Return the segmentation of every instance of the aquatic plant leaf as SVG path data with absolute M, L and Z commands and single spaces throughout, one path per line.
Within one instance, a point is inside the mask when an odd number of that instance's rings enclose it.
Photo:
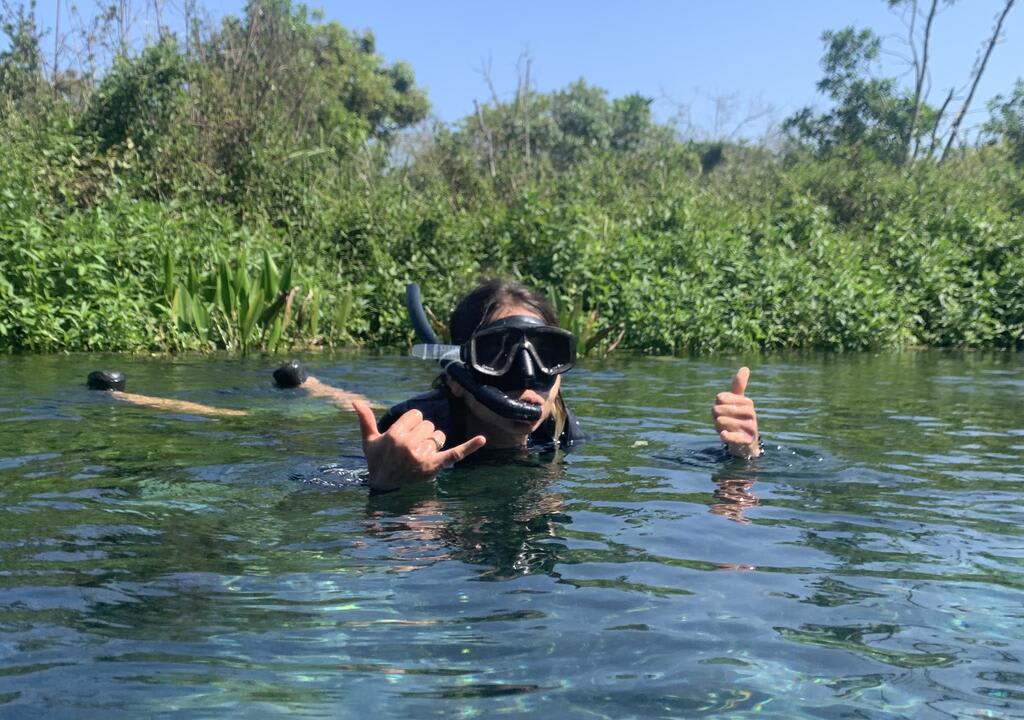
M 280 273 L 268 250 L 265 249 L 263 255 L 263 263 L 261 277 L 263 293 L 265 301 L 271 302 L 277 294 L 277 290 L 280 280 Z

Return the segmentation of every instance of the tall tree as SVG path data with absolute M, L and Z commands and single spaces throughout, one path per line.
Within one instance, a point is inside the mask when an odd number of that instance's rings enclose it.
M 940 0 L 930 0 L 927 4 L 927 10 L 922 11 L 917 0 L 887 0 L 891 8 L 909 7 L 908 42 L 911 52 L 911 59 L 914 76 L 914 87 L 912 115 L 904 136 L 905 155 L 904 161 L 916 159 L 920 150 L 922 134 L 918 132 L 922 114 L 922 109 L 927 99 L 926 82 L 929 75 L 929 68 L 932 30 Z M 923 30 L 918 31 L 918 20 L 923 20 Z M 955 0 L 944 0 L 946 5 L 951 5 Z
M 8 39 L 8 49 L 0 54 L 0 100 L 6 99 L 15 102 L 34 96 L 43 84 L 43 57 L 41 47 L 42 35 L 36 26 L 35 0 L 30 0 L 29 5 L 21 4 L 12 6 L 5 2 L 0 7 L 0 28 Z
M 984 135 L 991 141 L 1004 143 L 1017 165 L 1024 166 L 1024 79 L 1019 78 L 1016 82 L 1013 91 L 1009 97 L 997 96 L 990 101 L 989 108 L 991 115 L 990 119 L 983 128 Z
M 476 104 L 474 113 L 458 122 L 454 128 L 440 128 L 434 135 L 432 148 L 417 153 L 420 172 L 432 165 L 457 194 L 479 192 L 482 181 L 500 196 L 513 199 L 534 180 L 571 170 L 591 158 L 604 154 L 622 156 L 642 151 L 645 146 L 665 146 L 673 141 L 672 129 L 654 122 L 650 108 L 652 99 L 633 94 L 609 101 L 605 90 L 579 80 L 560 90 L 541 94 L 520 82 L 514 100 L 504 102 L 492 91 L 491 102 Z
M 986 43 L 984 49 L 975 66 L 972 76 L 970 88 L 967 96 L 954 119 L 950 129 L 947 142 L 940 158 L 940 162 L 945 160 L 958 137 L 960 125 L 966 115 L 993 51 L 1001 36 L 1003 25 L 1007 16 L 1015 3 L 1015 0 L 1005 0 L 1004 6 L 996 21 L 992 34 Z
M 944 160 L 959 137 L 962 123 L 967 114 L 993 51 L 1001 36 L 1005 21 L 1016 0 L 1004 0 L 990 36 L 985 42 L 971 73 L 967 93 L 952 120 L 946 125 L 943 119 L 956 98 L 956 89 L 951 89 L 938 109 L 928 105 L 928 89 L 934 25 L 941 5 L 952 6 L 956 0 L 885 0 L 890 7 L 903 12 L 907 23 L 913 85 L 904 89 L 897 78 L 876 74 L 882 40 L 869 30 L 850 27 L 824 33 L 825 51 L 822 61 L 824 75 L 817 88 L 832 101 L 832 110 L 819 114 L 807 106 L 783 122 L 783 127 L 792 137 L 810 145 L 819 153 L 869 153 L 883 160 L 897 164 L 938 155 L 939 163 Z
M 906 158 L 907 141 L 917 141 L 920 128 L 912 130 L 915 102 L 912 96 L 900 90 L 894 78 L 876 77 L 874 71 L 881 47 L 881 40 L 869 29 L 858 30 L 851 26 L 838 31 L 825 31 L 823 38 L 826 48 L 822 61 L 824 74 L 816 87 L 834 103 L 830 111 L 817 115 L 807 106 L 783 122 L 783 129 L 800 140 L 808 142 L 820 153 L 829 154 L 838 152 L 860 154 L 866 153 L 889 162 L 900 163 Z

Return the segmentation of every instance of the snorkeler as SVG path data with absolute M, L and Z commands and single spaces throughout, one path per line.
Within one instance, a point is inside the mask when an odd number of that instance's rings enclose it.
M 328 385 L 311 375 L 299 361 L 294 359 L 274 369 L 273 376 L 275 386 L 281 389 L 288 389 L 301 388 L 308 396 L 324 398 L 341 409 L 348 411 L 352 408 L 354 402 L 366 403 L 374 407 L 382 407 L 375 403 L 371 403 L 365 396 Z
M 242 410 L 221 408 L 198 403 L 126 392 L 126 377 L 122 371 L 97 370 L 89 373 L 86 384 L 90 390 L 107 391 L 114 398 L 134 405 L 162 410 L 201 415 L 228 417 L 247 416 L 249 412 Z M 325 384 L 311 374 L 295 359 L 273 370 L 274 385 L 281 389 L 300 388 L 307 396 L 324 398 L 341 409 L 348 411 L 356 400 L 372 407 L 381 407 L 360 394 L 347 391 Z
M 126 378 L 124 373 L 117 371 L 98 370 L 88 373 L 86 385 L 90 390 L 107 391 L 114 398 L 135 405 L 163 410 L 202 415 L 229 417 L 246 416 L 248 412 L 241 410 L 222 408 L 191 402 L 167 398 L 163 398 L 125 392 Z
M 561 394 L 561 375 L 575 366 L 576 339 L 558 326 L 557 312 L 548 301 L 521 285 L 492 279 L 476 288 L 457 305 L 449 324 L 452 346 L 439 346 L 421 311 L 418 286 L 409 286 L 407 304 L 419 337 L 425 342 L 418 355 L 441 360 L 444 371 L 432 390 L 392 407 L 378 422 L 366 403 L 352 402 L 359 419 L 371 491 L 384 492 L 434 477 L 442 468 L 460 461 L 482 448 L 570 447 L 586 437 Z M 733 381 L 731 392 L 718 394 L 713 410 L 716 429 L 731 455 L 750 459 L 761 454 L 754 403 L 744 395 L 750 370 L 741 367 Z

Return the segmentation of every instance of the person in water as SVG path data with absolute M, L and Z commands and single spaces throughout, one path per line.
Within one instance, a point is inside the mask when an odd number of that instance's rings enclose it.
M 181 413 L 226 417 L 248 416 L 248 411 L 215 407 L 199 403 L 125 392 L 126 380 L 124 372 L 105 370 L 96 370 L 89 373 L 86 384 L 90 390 L 109 392 L 110 396 L 133 405 Z M 362 395 L 330 386 L 309 374 L 296 359 L 275 369 L 273 374 L 275 386 L 282 389 L 300 388 L 307 396 L 323 398 L 347 411 L 357 401 L 372 407 L 380 407 Z
M 576 338 L 558 327 L 557 312 L 545 298 L 521 285 L 493 279 L 478 286 L 459 303 L 449 321 L 450 338 L 459 359 L 449 358 L 434 389 L 390 408 L 378 422 L 366 402 L 354 401 L 369 471 L 369 485 L 372 491 L 385 492 L 412 483 L 430 480 L 444 467 L 458 462 L 486 446 L 493 449 L 558 446 L 566 448 L 584 440 L 586 436 L 561 394 L 561 376 L 576 364 Z M 752 400 L 744 395 L 750 371 L 744 367 L 737 372 L 730 391 L 717 394 L 712 412 L 716 429 L 731 455 L 750 459 L 761 454 L 756 413 Z

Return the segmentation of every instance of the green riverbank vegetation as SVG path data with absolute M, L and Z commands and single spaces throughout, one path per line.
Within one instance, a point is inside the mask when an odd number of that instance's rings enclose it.
M 699 141 L 653 119 L 649 97 L 613 97 L 582 80 L 553 93 L 535 91 L 526 68 L 515 97 L 480 102 L 472 115 L 450 125 L 429 121 L 429 101 L 408 65 L 383 61 L 371 33 L 354 33 L 285 0 L 252 0 L 241 15 L 208 27 L 187 13 L 177 33 L 162 26 L 157 37 L 129 43 L 119 5 L 60 46 L 37 28 L 33 5 L 2 5 L 4 42 L 0 60 L 0 351 L 280 350 L 321 345 L 400 346 L 412 339 L 401 296 L 406 281 L 421 282 L 429 309 L 444 319 L 458 296 L 479 276 L 501 272 L 549 292 L 593 353 L 620 347 L 653 354 L 787 348 L 860 349 L 918 346 L 1024 348 L 1024 81 L 991 102 L 983 126 L 963 127 L 969 96 L 929 105 L 922 90 L 928 67 L 916 61 L 909 85 L 880 72 L 880 40 L 868 30 L 845 29 L 825 34 L 821 90 L 827 110 L 806 109 L 785 120 L 775 138 L 761 142 Z M 925 14 L 930 3 L 889 3 Z

